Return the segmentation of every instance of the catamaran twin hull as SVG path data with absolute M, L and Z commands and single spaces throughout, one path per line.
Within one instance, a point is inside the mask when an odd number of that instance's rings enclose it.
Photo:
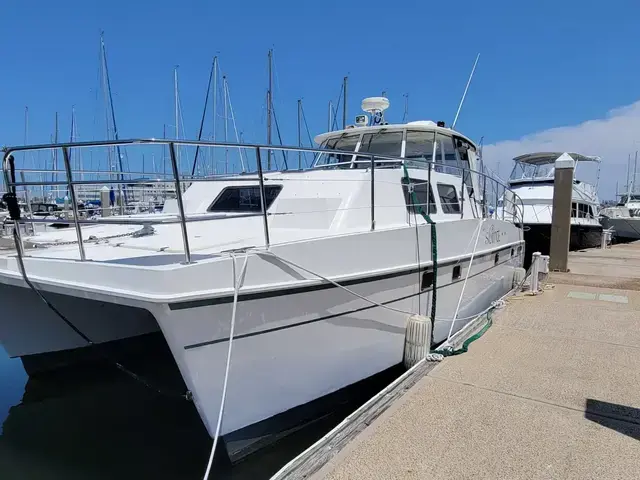
M 272 246 L 269 255 L 259 248 L 235 254 L 238 274 L 247 257 L 246 275 L 240 292 L 222 434 L 232 432 L 318 398 L 380 372 L 402 361 L 407 315 L 376 306 L 308 272 L 316 272 L 373 301 L 402 311 L 429 314 L 434 281 L 429 226 L 425 224 L 300 241 Z M 104 260 L 81 262 L 41 255 L 25 257 L 26 270 L 35 286 L 76 327 L 95 342 L 106 342 L 161 329 L 209 433 L 214 432 L 225 372 L 233 301 L 231 256 L 223 253 L 194 255 L 195 264 L 176 264 L 175 254 L 144 256 L 123 247 L 116 248 L 118 257 L 109 259 L 109 246 L 87 246 L 87 256 Z M 461 294 L 462 298 L 453 333 L 512 288 L 514 269 L 523 265 L 524 246 L 520 231 L 514 224 L 493 219 L 468 219 L 438 223 L 437 310 L 433 341 L 445 341 Z M 0 340 L 10 355 L 19 356 L 83 347 L 86 343 L 24 284 L 14 255 L 0 258 L 0 303 L 4 311 L 0 324 Z

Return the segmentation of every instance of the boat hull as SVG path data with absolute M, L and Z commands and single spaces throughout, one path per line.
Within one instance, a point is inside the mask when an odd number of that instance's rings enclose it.
M 524 225 L 524 238 L 526 246 L 525 267 L 529 266 L 531 261 L 532 253 L 539 252 L 544 255 L 548 255 L 550 250 L 551 228 L 551 224 L 543 224 L 533 223 Z M 586 225 L 572 224 L 571 227 L 569 249 L 574 250 L 597 247 L 601 244 L 602 225 Z
M 423 224 L 272 246 L 269 253 L 248 252 L 247 277 L 238 301 L 226 403 L 221 434 L 229 434 L 330 394 L 402 362 L 407 319 L 412 312 L 430 316 L 433 291 L 430 226 Z M 60 295 L 60 285 L 53 295 L 42 282 L 39 287 L 78 326 L 95 335 L 100 332 L 114 334 L 110 324 L 116 316 L 122 324 L 139 322 L 143 317 L 145 327 L 159 326 L 209 434 L 215 433 L 227 363 L 233 304 L 233 291 L 166 300 L 128 296 L 67 286 L 68 295 Z M 437 309 L 433 334 L 434 344 L 443 341 L 512 289 L 515 269 L 522 266 L 524 251 L 521 230 L 511 223 L 494 220 L 465 219 L 438 224 Z M 4 339 L 8 328 L 26 343 L 55 324 L 49 340 L 37 339 L 45 344 L 21 350 L 31 352 L 70 346 L 68 326 L 51 312 L 45 313 L 46 305 L 32 296 L 15 303 L 11 324 L 0 321 Z M 230 284 L 231 259 L 229 255 L 176 267 L 171 276 L 149 275 L 150 280 L 171 279 L 180 288 L 189 280 L 202 287 Z M 41 318 L 22 324 L 17 318 L 26 301 L 29 305 L 28 316 Z M 5 300 L 13 296 L 18 288 L 23 296 L 32 293 L 25 286 L 8 289 L 4 283 Z M 371 301 L 364 300 L 310 272 L 326 276 Z M 241 270 L 245 253 L 236 252 L 237 270 Z M 309 270 L 302 270 L 282 259 L 296 263 Z M 139 282 L 144 289 L 155 286 Z M 135 308 L 120 310 L 127 303 Z M 87 269 L 99 266 L 86 262 Z M 458 320 L 451 325 L 456 311 Z M 89 297 L 96 303 L 84 303 Z
M 221 433 L 227 434 L 341 389 L 402 362 L 408 315 L 370 304 L 337 287 L 262 297 L 242 301 L 238 306 L 236 332 L 234 336 L 226 405 Z M 225 373 L 232 304 L 194 305 L 168 305 L 154 312 L 206 426 L 211 434 L 215 431 Z M 438 344 L 447 338 L 460 295 L 462 299 L 457 321 L 451 331 L 455 333 L 513 287 L 514 269 L 522 265 L 524 249 L 517 255 L 517 246 L 497 250 L 474 260 L 469 277 L 463 287 L 470 260 L 440 265 L 438 271 L 437 310 L 433 341 Z M 369 278 L 361 283 L 348 285 L 354 292 L 398 310 L 429 313 L 432 290 L 421 291 L 418 271 L 409 271 L 389 278 Z M 452 281 L 455 267 L 461 267 L 461 276 Z
M 0 284 L 0 306 L 2 314 L 0 320 L 0 343 L 10 357 L 22 357 L 45 353 L 82 349 L 89 346 L 86 340 L 68 325 L 34 292 L 29 288 L 6 284 Z M 41 291 L 42 295 L 80 331 L 95 344 L 102 344 L 159 331 L 158 325 L 150 312 L 144 309 L 121 304 L 49 292 Z
M 640 239 L 640 217 L 604 217 L 602 223 L 604 228 L 613 228 L 614 232 L 614 239 L 621 241 L 631 241 Z

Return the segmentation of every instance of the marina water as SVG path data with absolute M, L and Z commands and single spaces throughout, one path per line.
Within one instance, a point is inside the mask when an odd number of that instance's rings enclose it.
M 30 378 L 26 374 L 19 359 L 10 359 L 0 346 L 0 476 L 1 480 L 43 479 L 133 479 L 146 478 L 169 479 L 201 479 L 212 443 L 193 405 L 183 400 L 161 396 L 128 377 L 111 365 L 83 365 Z M 267 479 L 292 458 L 308 447 L 389 382 L 392 378 L 382 378 L 370 382 L 346 403 L 336 406 L 327 414 L 278 442 L 234 465 L 230 472 L 217 472 L 215 478 L 252 479 Z

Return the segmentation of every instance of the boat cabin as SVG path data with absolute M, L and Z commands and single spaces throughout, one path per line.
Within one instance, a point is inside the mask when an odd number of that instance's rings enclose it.
M 451 129 L 444 127 L 443 122 L 436 123 L 432 121 L 416 121 L 405 124 L 365 126 L 361 127 L 353 126 L 343 130 L 328 132 L 314 137 L 322 149 L 354 153 L 345 154 L 333 152 L 316 155 L 312 168 L 361 169 L 369 168 L 371 164 L 371 156 L 375 155 L 375 168 L 398 168 L 400 164 L 399 159 L 410 160 L 406 163 L 413 168 L 427 168 L 429 163 L 435 163 L 435 171 L 451 174 L 460 177 L 464 174 L 470 197 L 474 192 L 480 192 L 478 175 L 471 173 L 478 170 L 478 158 L 476 146 L 470 139 Z

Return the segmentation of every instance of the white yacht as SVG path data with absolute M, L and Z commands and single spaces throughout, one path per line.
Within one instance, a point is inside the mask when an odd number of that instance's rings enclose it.
M 575 162 L 575 171 L 586 162 L 595 162 L 598 166 L 598 178 L 600 157 L 588 156 L 575 153 L 551 152 L 539 152 L 522 155 L 514 158 L 514 166 L 508 182 L 511 189 L 522 200 L 523 216 L 523 226 L 528 260 L 533 252 L 539 251 L 544 254 L 548 254 L 551 235 L 552 211 L 554 188 L 555 163 L 558 158 L 569 155 Z M 599 222 L 599 212 L 600 204 L 597 194 L 597 179 L 595 186 L 578 179 L 575 173 L 572 198 L 570 249 L 575 250 L 600 245 L 602 228 Z
M 640 194 L 636 193 L 629 193 L 621 196 L 620 202 L 614 206 L 602 209 L 600 219 L 604 228 L 612 228 L 614 237 L 618 240 L 625 241 L 640 240 Z
M 477 146 L 465 136 L 431 120 L 389 125 L 382 118 L 386 98 L 363 101 L 370 116 L 358 116 L 355 126 L 317 136 L 318 150 L 311 169 L 261 172 L 268 150 L 297 151 L 295 147 L 232 145 L 256 156 L 257 173 L 193 181 L 183 194 L 165 203 L 163 213 L 138 219 L 110 218 L 111 222 L 128 222 L 128 226 L 100 225 L 102 232 L 83 239 L 84 225 L 104 221 L 73 218 L 75 225 L 59 235 L 73 235 L 72 240 L 0 254 L 0 342 L 11 357 L 26 357 L 92 348 L 86 345 L 111 342 L 152 332 L 162 334 L 207 429 L 215 435 L 225 377 L 229 376 L 221 434 L 227 435 L 307 403 L 401 363 L 406 325 L 411 312 L 433 317 L 433 343 L 440 344 L 513 288 L 514 270 L 522 266 L 524 255 L 523 231 L 512 222 L 489 216 L 477 196 L 481 186 L 504 192 L 506 187 L 476 171 Z M 117 142 L 121 146 L 149 146 L 199 143 L 150 139 Z M 11 159 L 32 146 L 5 149 L 4 170 L 8 180 Z M 201 148 L 229 148 L 229 144 L 200 143 Z M 91 144 L 66 144 L 54 148 L 77 148 Z M 135 230 L 112 236 L 112 228 Z M 434 285 L 437 293 L 434 311 Z

